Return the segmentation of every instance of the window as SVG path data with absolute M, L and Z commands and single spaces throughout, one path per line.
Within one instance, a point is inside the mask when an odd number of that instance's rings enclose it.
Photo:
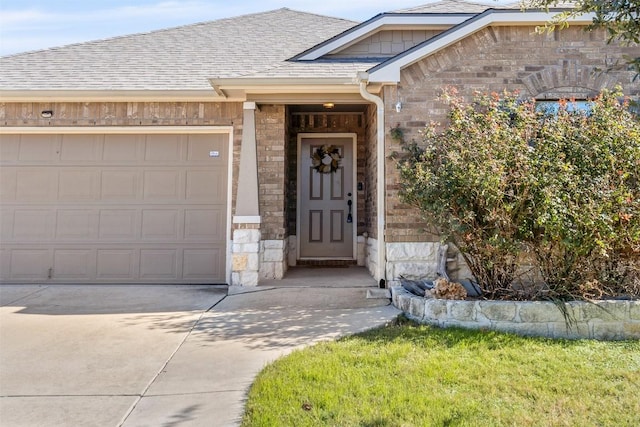
M 560 108 L 560 104 L 565 101 L 555 100 L 536 100 L 536 111 L 544 113 L 551 115 L 557 115 Z M 591 102 L 586 100 L 576 100 L 574 101 L 566 101 L 566 106 L 567 112 L 584 112 L 587 114 L 591 111 Z

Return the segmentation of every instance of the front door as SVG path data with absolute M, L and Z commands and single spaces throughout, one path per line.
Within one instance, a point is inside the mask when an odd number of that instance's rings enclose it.
M 324 258 L 322 259 L 354 259 L 354 251 L 356 215 L 356 194 L 354 186 L 354 150 L 356 138 L 355 134 L 298 134 L 298 152 L 300 156 L 298 176 L 298 258 L 303 259 Z

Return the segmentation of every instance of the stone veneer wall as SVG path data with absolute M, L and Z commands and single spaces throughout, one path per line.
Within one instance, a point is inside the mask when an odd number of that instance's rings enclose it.
M 231 285 L 257 286 L 259 281 L 260 263 L 261 235 L 258 224 L 236 224 L 233 233 L 233 244 L 231 266 Z
M 607 301 L 585 302 L 580 301 L 568 302 L 564 304 L 570 319 L 569 324 L 559 309 L 553 302 L 525 301 L 461 301 L 423 298 L 410 293 L 400 286 L 391 286 L 393 304 L 410 318 L 420 323 L 444 327 L 460 327 L 472 329 L 486 329 L 528 336 L 538 336 L 555 338 L 612 340 L 633 339 L 640 339 L 640 301 Z
M 425 242 L 415 243 L 406 242 L 402 243 L 386 243 L 386 274 L 387 280 L 397 280 L 402 276 L 411 280 L 428 278 L 434 280 L 437 276 L 437 258 L 438 250 L 440 246 L 440 242 Z

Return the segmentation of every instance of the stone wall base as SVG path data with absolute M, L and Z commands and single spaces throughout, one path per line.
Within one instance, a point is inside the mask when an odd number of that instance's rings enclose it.
M 260 242 L 260 258 L 259 279 L 282 279 L 288 268 L 289 252 L 289 239 L 285 240 L 264 240 Z
M 398 280 L 401 276 L 405 278 L 413 280 L 422 279 L 435 279 L 437 275 L 438 257 L 437 259 L 438 249 L 440 246 L 440 242 L 404 242 L 400 243 L 386 243 L 386 276 L 388 281 Z
M 486 329 L 528 336 L 537 336 L 553 338 L 610 340 L 640 339 L 640 301 L 600 301 L 592 302 L 572 301 L 564 304 L 568 317 L 564 315 L 557 305 L 551 302 L 531 301 L 463 301 L 435 299 L 427 299 L 412 294 L 396 284 L 391 287 L 393 305 L 403 311 L 406 316 L 420 323 L 444 327 L 461 327 L 471 329 Z
M 258 286 L 260 263 L 260 240 L 261 234 L 259 229 L 255 228 L 248 228 L 254 226 L 250 224 L 247 228 L 237 229 L 233 230 L 231 286 Z
M 377 265 L 378 257 L 378 243 L 377 239 L 370 237 L 366 237 L 365 240 L 364 251 L 365 249 L 365 265 L 372 276 L 378 280 L 377 274 L 378 275 Z

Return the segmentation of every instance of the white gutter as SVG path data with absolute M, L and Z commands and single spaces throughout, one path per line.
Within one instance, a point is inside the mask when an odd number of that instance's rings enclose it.
M 385 134 L 384 105 L 383 100 L 379 97 L 370 93 L 367 89 L 369 75 L 365 72 L 360 72 L 358 75 L 360 93 L 363 98 L 375 104 L 377 108 L 377 180 L 377 231 L 378 253 L 377 266 L 378 280 L 386 282 L 386 259 L 385 224 Z

